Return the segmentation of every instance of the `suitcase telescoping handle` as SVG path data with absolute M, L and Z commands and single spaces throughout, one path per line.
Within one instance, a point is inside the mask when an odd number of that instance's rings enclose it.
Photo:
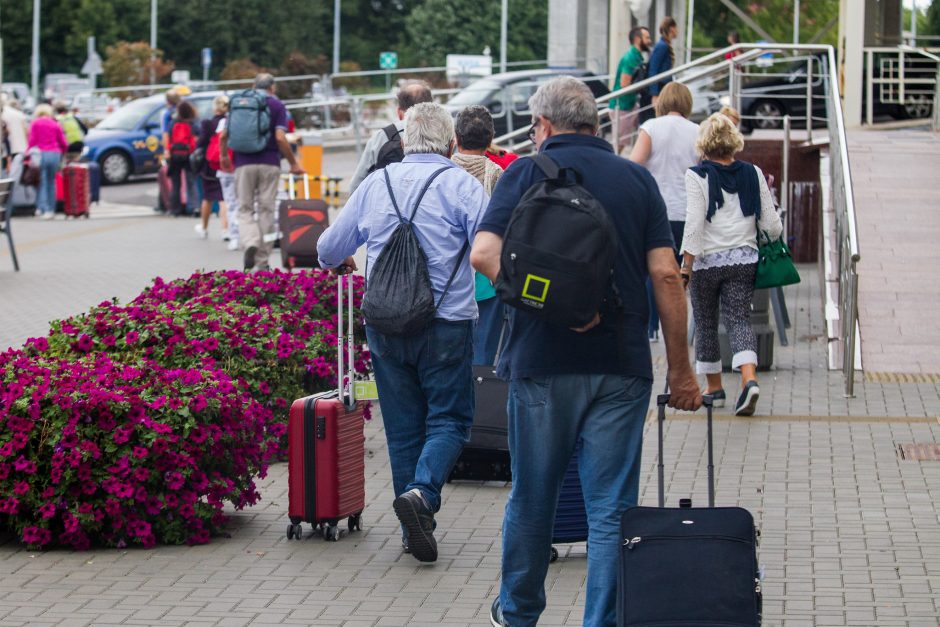
M 353 291 L 353 279 L 352 275 L 337 274 L 338 306 L 337 310 L 338 322 L 337 328 L 338 332 L 337 338 L 338 342 L 337 350 L 338 356 L 338 395 L 348 410 L 352 410 L 356 404 L 353 380 L 355 371 L 354 358 Z M 347 326 L 344 326 L 344 278 L 348 291 Z M 344 343 L 348 360 L 349 374 L 347 383 L 344 371 Z M 344 267 L 340 265 L 339 272 L 344 271 Z
M 666 412 L 666 407 L 670 399 L 668 384 L 664 393 L 657 396 L 658 415 L 658 500 L 660 509 L 665 507 L 664 466 L 664 454 L 663 435 Z M 707 468 L 708 484 L 708 499 L 709 507 L 714 507 L 715 498 L 714 477 L 712 411 L 713 407 L 712 396 L 706 394 L 703 398 L 703 404 L 706 408 L 707 418 L 707 444 L 708 464 Z M 688 502 L 685 498 L 681 500 Z
M 295 175 L 291 172 L 288 176 L 288 195 L 289 199 L 294 200 L 296 195 L 295 190 Z M 310 199 L 310 188 L 309 186 L 310 178 L 308 174 L 302 175 L 304 186 L 305 199 Z

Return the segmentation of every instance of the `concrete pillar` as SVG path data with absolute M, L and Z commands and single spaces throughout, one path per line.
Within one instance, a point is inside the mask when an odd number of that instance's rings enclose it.
M 610 73 L 615 72 L 621 57 L 629 48 L 630 43 L 628 39 L 631 28 L 638 23 L 634 19 L 630 6 L 629 0 L 610 0 L 609 12 L 608 57 L 608 68 Z M 612 87 L 615 76 L 611 75 L 609 83 Z
M 580 59 L 584 59 L 586 55 L 586 30 L 585 7 L 588 0 L 549 0 L 548 37 L 548 62 L 551 67 L 581 67 Z
M 842 89 L 844 118 L 847 127 L 860 127 L 862 122 L 862 106 L 864 87 L 864 55 L 863 51 L 865 40 L 865 8 L 859 5 L 858 0 L 840 0 L 840 14 L 838 48 L 840 75 L 840 81 Z
M 587 13 L 585 21 L 585 68 L 594 73 L 603 75 L 608 73 L 608 55 L 610 46 L 608 40 L 609 0 L 587 0 L 586 5 Z

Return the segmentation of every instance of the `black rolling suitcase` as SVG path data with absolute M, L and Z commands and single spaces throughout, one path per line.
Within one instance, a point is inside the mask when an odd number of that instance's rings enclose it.
M 669 394 L 658 395 L 659 489 L 659 507 L 632 507 L 625 512 L 621 521 L 622 541 L 618 574 L 618 627 L 673 626 L 734 627 L 759 626 L 761 621 L 761 590 L 756 551 L 757 535 L 752 516 L 747 510 L 737 507 L 714 507 L 714 478 L 711 398 L 706 396 L 709 508 L 692 508 L 690 499 L 681 499 L 679 508 L 665 508 L 663 449 L 663 426 Z
M 508 383 L 498 378 L 495 373 L 495 366 L 473 366 L 475 398 L 475 413 L 469 441 L 465 446 L 450 475 L 448 480 L 511 481 L 511 475 L 507 419 Z

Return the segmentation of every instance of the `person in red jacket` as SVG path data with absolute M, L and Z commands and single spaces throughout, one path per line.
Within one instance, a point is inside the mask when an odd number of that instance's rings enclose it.
M 492 143 L 487 149 L 485 155 L 492 161 L 498 165 L 504 170 L 507 169 L 510 164 L 518 158 L 518 154 L 503 149 Z

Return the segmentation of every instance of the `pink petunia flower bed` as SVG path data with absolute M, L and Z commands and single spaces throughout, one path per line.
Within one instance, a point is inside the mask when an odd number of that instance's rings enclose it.
M 0 523 L 31 547 L 68 546 L 81 550 L 96 544 L 114 546 L 206 543 L 224 528 L 226 502 L 238 510 L 258 502 L 255 477 L 264 477 L 270 462 L 283 458 L 288 405 L 294 398 L 335 387 L 336 331 L 336 280 L 321 271 L 244 273 L 232 271 L 195 274 L 187 279 L 169 282 L 158 279 L 127 306 L 105 301 L 85 314 L 53 323 L 48 337 L 29 339 L 23 349 L 0 354 Z M 359 350 L 356 370 L 369 371 L 369 353 Z M 361 303 L 362 281 L 356 278 L 354 305 Z M 356 337 L 361 349 L 362 330 L 357 324 Z

